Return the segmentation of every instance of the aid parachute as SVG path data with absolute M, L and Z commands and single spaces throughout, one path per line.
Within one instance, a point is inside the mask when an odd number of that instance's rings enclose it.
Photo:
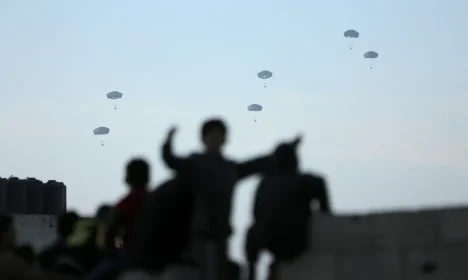
M 263 79 L 263 80 L 270 79 L 273 75 L 273 73 L 269 71 L 265 70 L 262 71 L 258 73 L 257 74 L 258 78 Z M 266 83 L 265 81 L 264 87 L 266 88 Z
M 106 94 L 106 95 L 108 99 L 113 100 L 117 100 L 122 98 L 123 96 L 124 95 L 120 92 L 116 91 L 113 91 Z M 118 108 L 117 107 L 116 103 L 114 106 L 114 109 Z
M 247 107 L 247 108 L 249 112 L 260 112 L 264 109 L 263 108 L 261 105 L 257 104 L 252 104 Z M 255 117 L 254 121 L 257 122 L 257 120 Z
M 350 41 L 359 38 L 359 32 L 355 31 L 357 30 L 348 30 L 344 32 L 344 37 L 348 38 Z M 350 42 L 350 46 L 349 46 L 352 51 L 353 48 L 354 47 L 352 42 Z
M 105 127 L 98 127 L 93 130 L 94 135 L 102 137 L 102 136 L 107 135 L 109 134 L 110 130 L 109 128 Z M 101 140 L 101 146 L 104 146 L 104 142 L 105 141 Z
M 364 58 L 367 59 L 374 59 L 378 58 L 379 54 L 377 52 L 373 51 L 369 51 L 365 53 L 364 54 Z M 370 65 L 370 69 L 372 69 L 373 68 L 372 63 Z

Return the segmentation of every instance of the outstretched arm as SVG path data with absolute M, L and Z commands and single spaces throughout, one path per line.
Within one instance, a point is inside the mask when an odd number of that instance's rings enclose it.
M 238 176 L 240 180 L 241 179 L 242 179 L 255 174 L 260 173 L 266 173 L 269 169 L 271 166 L 273 158 L 271 155 L 267 155 L 249 160 L 242 163 L 237 163 Z
M 265 173 L 269 171 L 273 167 L 274 161 L 274 155 L 268 155 L 266 156 L 260 157 L 241 163 L 237 164 L 239 180 L 257 173 Z M 302 139 L 302 136 L 297 136 L 291 143 L 295 148 L 299 145 Z

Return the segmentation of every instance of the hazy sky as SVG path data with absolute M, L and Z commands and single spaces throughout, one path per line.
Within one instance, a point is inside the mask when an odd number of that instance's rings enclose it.
M 35 177 L 42 180 L 53 179 L 63 181 L 68 187 L 69 206 L 90 214 L 101 201 L 114 201 L 123 194 L 123 167 L 131 156 L 145 155 L 152 163 L 154 184 L 170 175 L 160 162 L 160 145 L 168 127 L 176 123 L 180 129 L 175 142 L 176 151 L 182 154 L 199 148 L 198 130 L 202 120 L 210 116 L 223 116 L 229 121 L 231 132 L 227 154 L 242 159 L 250 155 L 271 151 L 277 140 L 290 138 L 300 131 L 306 135 L 301 151 L 303 168 L 326 174 L 332 195 L 333 208 L 341 212 L 466 203 L 468 199 L 468 54 L 468 2 L 463 0 L 323 1 L 215 1 L 140 1 L 100 0 L 64 1 L 2 0 L 0 4 L 0 88 L 2 109 L 0 113 L 0 176 Z M 251 199 L 256 181 L 255 177 L 242 183 L 237 194 L 234 222 L 240 228 L 248 224 Z M 91 131 L 97 126 L 108 126 L 111 130 L 103 147 Z M 104 94 L 115 89 L 125 94 L 116 111 Z M 256 124 L 245 108 L 252 103 L 260 103 L 265 107 Z M 361 34 L 351 51 L 343 34 L 348 29 L 357 29 Z M 267 69 L 275 73 L 265 89 L 255 74 Z M 380 53 L 371 70 L 362 53 L 371 49 Z

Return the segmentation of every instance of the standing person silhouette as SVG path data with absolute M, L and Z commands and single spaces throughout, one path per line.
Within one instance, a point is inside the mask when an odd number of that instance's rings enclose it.
M 323 177 L 315 174 L 301 172 L 299 165 L 299 159 L 296 149 L 301 139 L 296 139 L 295 141 L 278 146 L 273 155 L 275 160 L 271 171 L 263 177 L 256 192 L 253 212 L 254 222 L 248 230 L 245 249 L 249 265 L 249 280 L 255 280 L 255 271 L 259 253 L 263 250 L 267 250 L 274 255 L 274 261 L 270 273 L 274 274 L 276 265 L 283 261 L 288 262 L 297 258 L 308 248 L 309 230 L 312 215 L 311 202 L 318 202 L 321 212 L 330 214 L 331 210 L 326 182 Z
M 129 188 L 129 192 L 117 203 L 110 215 L 110 221 L 108 226 L 105 240 L 106 244 L 105 247 L 109 252 L 114 253 L 115 247 L 115 242 L 120 230 L 123 230 L 123 248 L 128 247 L 131 240 L 131 236 L 133 229 L 133 224 L 136 216 L 144 200 L 148 193 L 148 186 L 150 179 L 150 168 L 148 163 L 142 159 L 137 158 L 132 160 L 127 164 L 126 171 L 126 182 Z
M 74 227 L 76 223 L 80 218 L 78 214 L 72 210 L 61 215 L 58 220 L 57 234 L 58 238 L 54 243 L 39 254 L 39 263 L 42 268 L 46 270 L 51 270 L 55 262 L 60 256 L 64 252 L 66 245 L 66 240 L 70 235 L 73 231 Z
M 184 181 L 192 187 L 194 195 L 194 211 L 192 223 L 192 251 L 196 255 L 195 259 L 200 260 L 201 278 L 208 280 L 229 279 L 227 272 L 228 263 L 227 252 L 227 240 L 232 231 L 229 221 L 234 187 L 238 181 L 256 173 L 262 173 L 267 171 L 271 164 L 271 155 L 264 156 L 241 163 L 237 163 L 224 157 L 223 150 L 227 135 L 227 127 L 221 119 L 210 119 L 203 123 L 201 130 L 201 138 L 204 148 L 203 153 L 197 153 L 185 158 L 181 158 L 174 155 L 172 149 L 172 139 L 177 129 L 171 128 L 162 149 L 163 160 L 168 167 L 176 172 L 179 179 Z
M 109 222 L 106 228 L 105 241 L 104 247 L 107 254 L 107 260 L 104 261 L 89 274 L 87 279 L 93 280 L 96 279 L 110 279 L 115 277 L 119 274 L 122 267 L 125 262 L 126 254 L 131 244 L 134 222 L 141 207 L 149 192 L 148 187 L 150 179 L 150 166 L 144 159 L 136 158 L 130 161 L 126 167 L 126 182 L 130 190 L 113 208 L 108 215 Z M 123 250 L 118 250 L 116 243 L 116 239 L 123 229 Z

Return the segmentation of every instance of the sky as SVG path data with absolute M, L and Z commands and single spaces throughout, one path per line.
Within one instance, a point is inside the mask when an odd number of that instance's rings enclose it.
M 168 128 L 176 124 L 179 130 L 175 138 L 175 149 L 181 156 L 200 148 L 198 131 L 203 120 L 216 115 L 225 118 L 231 127 L 226 155 L 239 160 L 270 152 L 278 141 L 291 139 L 300 132 L 305 136 L 300 150 L 302 170 L 325 175 L 329 186 L 334 210 L 340 213 L 355 213 L 464 204 L 468 203 L 468 78 L 468 36 L 467 1 L 412 0 L 376 1 L 366 0 L 292 1 L 229 1 L 201 0 L 197 1 L 107 0 L 58 1 L 4 0 L 0 2 L 0 89 L 2 108 L 0 112 L 0 176 L 34 177 L 43 180 L 62 180 L 67 186 L 69 208 L 92 214 L 99 203 L 115 201 L 124 194 L 123 169 L 130 157 L 143 156 L 153 164 L 153 186 L 171 175 L 160 160 L 160 147 Z M 239 234 L 251 222 L 250 209 L 258 177 L 241 182 L 236 194 L 232 220 Z M 92 129 L 104 125 L 111 129 L 102 148 Z M 105 94 L 115 89 L 125 94 L 114 111 L 114 101 L 107 100 Z M 349 28 L 361 32 L 352 49 L 343 34 Z M 263 70 L 274 72 L 265 89 L 255 73 Z M 256 116 L 245 108 L 252 103 L 263 104 L 264 110 Z M 363 58 L 364 52 L 373 50 L 380 56 L 372 62 Z

